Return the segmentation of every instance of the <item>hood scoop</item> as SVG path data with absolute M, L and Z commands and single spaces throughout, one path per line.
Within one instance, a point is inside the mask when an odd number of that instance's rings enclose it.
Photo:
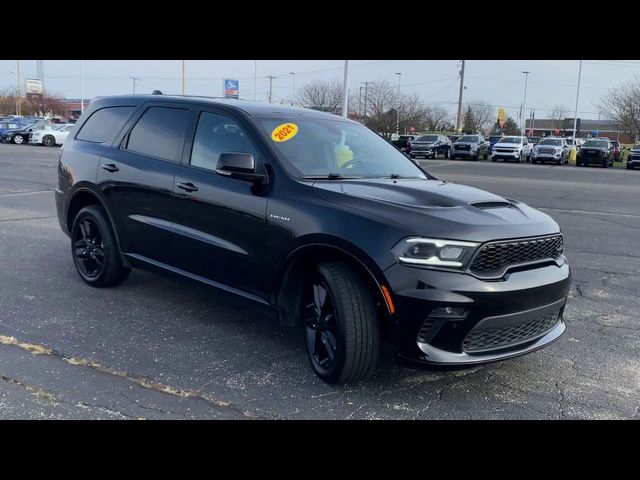
M 498 208 L 511 208 L 514 206 L 511 202 L 505 201 L 488 201 L 484 202 L 480 202 L 469 204 L 479 209 L 485 210 L 489 209 Z

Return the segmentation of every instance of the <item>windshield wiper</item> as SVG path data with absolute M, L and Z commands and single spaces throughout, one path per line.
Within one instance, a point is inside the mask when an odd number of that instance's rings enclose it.
M 330 173 L 326 175 L 306 175 L 301 178 L 308 179 L 322 179 L 335 180 L 350 179 L 361 178 L 363 177 L 349 176 L 345 176 L 339 173 Z

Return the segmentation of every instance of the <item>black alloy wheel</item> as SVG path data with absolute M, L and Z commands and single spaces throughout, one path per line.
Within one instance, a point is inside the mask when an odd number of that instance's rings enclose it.
M 97 224 L 91 218 L 83 218 L 76 226 L 73 239 L 75 248 L 75 257 L 76 265 L 80 274 L 87 279 L 94 279 L 101 274 L 105 266 L 105 260 L 103 236 Z
M 74 263 L 77 271 L 84 282 L 94 287 L 107 287 L 120 284 L 127 278 L 131 269 L 123 264 L 117 243 L 106 213 L 103 208 L 97 205 L 90 205 L 81 209 L 76 216 L 71 229 L 71 246 Z
M 314 367 L 322 372 L 330 372 L 337 359 L 337 328 L 336 307 L 328 287 L 324 281 L 318 279 L 312 282 L 305 298 L 305 325 L 307 349 Z
M 50 135 L 46 135 L 43 139 L 42 141 L 45 146 L 50 147 L 54 146 L 55 144 L 55 139 L 54 137 Z

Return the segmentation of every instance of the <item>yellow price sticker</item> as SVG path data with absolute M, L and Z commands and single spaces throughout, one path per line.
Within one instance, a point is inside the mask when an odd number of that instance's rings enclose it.
M 271 134 L 272 140 L 276 142 L 284 142 L 289 140 L 293 138 L 298 132 L 298 126 L 293 123 L 286 123 L 276 126 Z

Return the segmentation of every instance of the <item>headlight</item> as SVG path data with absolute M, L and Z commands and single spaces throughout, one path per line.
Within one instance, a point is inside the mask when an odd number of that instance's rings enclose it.
M 399 242 L 393 247 L 392 251 L 397 260 L 402 263 L 420 265 L 450 267 L 462 267 L 470 259 L 479 243 L 449 240 L 423 238 L 421 237 L 410 237 Z

